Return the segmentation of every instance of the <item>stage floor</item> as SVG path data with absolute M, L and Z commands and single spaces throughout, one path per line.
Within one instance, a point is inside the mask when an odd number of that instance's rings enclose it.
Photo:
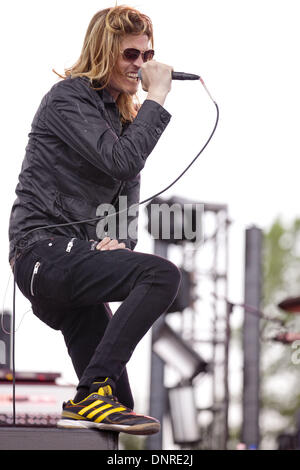
M 76 429 L 65 429 L 38 427 L 4 426 L 0 428 L 0 450 L 118 450 L 118 438 L 119 434 L 116 432 L 110 432 L 94 430 Z

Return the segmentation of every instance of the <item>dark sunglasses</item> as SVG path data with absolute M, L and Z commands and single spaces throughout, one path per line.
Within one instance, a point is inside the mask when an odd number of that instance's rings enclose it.
M 143 52 L 137 49 L 133 48 L 128 48 L 123 51 L 121 51 L 121 55 L 122 54 L 124 59 L 129 62 L 133 62 L 137 60 L 141 54 L 143 62 L 146 62 L 153 59 L 154 55 L 154 50 L 147 50 Z

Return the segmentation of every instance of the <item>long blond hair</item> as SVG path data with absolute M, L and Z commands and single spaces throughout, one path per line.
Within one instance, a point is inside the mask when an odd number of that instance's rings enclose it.
M 115 6 L 115 7 L 104 9 L 96 13 L 91 20 L 86 33 L 80 57 L 72 67 L 65 69 L 65 75 L 56 74 L 62 78 L 84 76 L 89 78 L 93 87 L 98 90 L 105 88 L 108 84 L 110 80 L 112 72 L 116 64 L 120 51 L 121 39 L 128 34 L 134 34 L 138 35 L 143 34 L 147 35 L 153 48 L 153 30 L 152 23 L 149 17 L 141 13 L 135 9 L 127 6 Z M 121 116 L 123 122 L 129 121 L 133 121 L 137 113 L 137 107 L 135 103 L 135 97 L 125 93 L 120 93 L 117 103 Z

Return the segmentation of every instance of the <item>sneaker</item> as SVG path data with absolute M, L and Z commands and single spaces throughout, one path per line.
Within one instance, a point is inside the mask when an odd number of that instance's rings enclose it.
M 90 394 L 84 399 L 77 403 L 71 400 L 63 404 L 63 409 L 61 418 L 56 425 L 60 428 L 95 428 L 101 430 L 105 430 L 121 432 L 138 435 L 147 435 L 157 433 L 160 429 L 160 422 L 154 418 L 137 414 L 130 409 L 118 402 L 112 393 L 112 389 L 109 383 L 109 378 L 106 381 L 99 384 L 97 391 Z M 93 386 L 98 386 L 95 382 Z

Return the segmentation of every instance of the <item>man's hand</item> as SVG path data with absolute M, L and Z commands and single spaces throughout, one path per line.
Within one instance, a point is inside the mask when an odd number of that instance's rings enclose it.
M 159 104 L 163 105 L 164 102 L 167 95 L 171 89 L 172 77 L 172 72 L 173 68 L 167 65 L 151 60 L 151 61 L 144 63 L 141 68 L 143 78 L 142 83 L 143 90 L 148 92 L 147 98 L 158 102 Z
M 121 242 L 120 244 L 118 241 L 119 240 L 111 239 L 110 237 L 106 237 L 98 243 L 96 247 L 96 249 L 102 251 L 120 249 L 126 249 L 125 243 Z

